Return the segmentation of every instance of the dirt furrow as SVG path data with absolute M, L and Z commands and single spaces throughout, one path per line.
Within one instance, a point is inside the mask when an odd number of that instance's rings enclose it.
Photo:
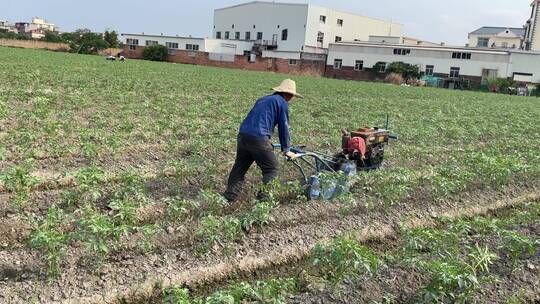
M 202 262 L 195 259 L 186 257 L 153 270 L 153 274 L 148 273 L 145 279 L 139 283 L 133 282 L 131 286 L 112 285 L 96 295 L 71 298 L 63 303 L 111 303 L 120 298 L 127 298 L 152 292 L 156 282 L 161 282 L 163 286 L 175 285 L 196 287 L 198 285 L 221 281 L 239 273 L 250 273 L 256 270 L 270 268 L 295 262 L 306 257 L 317 242 L 326 241 L 338 235 L 350 232 L 354 233 L 359 241 L 389 237 L 396 233 L 396 228 L 400 223 L 404 223 L 409 227 L 429 226 L 434 224 L 433 216 L 441 216 L 452 218 L 488 213 L 498 209 L 507 208 L 520 204 L 540 199 L 540 192 L 536 190 L 511 196 L 498 200 L 489 202 L 483 201 L 470 201 L 467 208 L 454 207 L 449 209 L 445 206 L 434 207 L 431 211 L 419 210 L 402 214 L 399 209 L 379 217 L 361 216 L 352 216 L 343 220 L 335 219 L 324 223 L 319 222 L 293 227 L 279 231 L 268 231 L 261 235 L 254 235 L 249 238 L 236 257 L 232 257 Z

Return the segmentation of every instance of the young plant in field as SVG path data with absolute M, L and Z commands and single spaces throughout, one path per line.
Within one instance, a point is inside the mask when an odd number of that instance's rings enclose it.
M 162 296 L 161 299 L 163 304 L 192 304 L 191 298 L 190 297 L 189 292 L 187 289 L 174 286 L 173 286 L 166 289 L 162 292 Z
M 313 250 L 311 254 L 311 264 L 322 277 L 329 281 L 335 286 L 340 283 L 345 279 L 351 277 L 356 277 L 360 275 L 374 275 L 383 264 L 382 260 L 375 255 L 366 247 L 359 244 L 354 239 L 347 237 L 340 237 L 335 239 L 328 244 L 318 244 Z
M 242 234 L 242 229 L 240 220 L 234 217 L 227 216 L 221 218 L 210 215 L 201 220 L 201 227 L 196 232 L 196 236 L 202 243 L 199 249 L 206 252 L 216 245 L 220 245 L 222 247 L 226 247 L 226 243 L 236 241 Z
M 499 248 L 510 258 L 513 269 L 516 269 L 521 258 L 527 255 L 532 255 L 537 251 L 537 247 L 540 243 L 538 240 L 533 240 L 526 236 L 521 234 L 514 231 L 504 231 L 503 236 L 503 243 Z
M 91 201 L 95 201 L 102 196 L 102 183 L 106 181 L 106 175 L 104 171 L 99 168 L 95 167 L 88 167 L 77 170 L 74 175 L 79 197 L 80 196 L 87 196 Z
M 201 190 L 199 197 L 201 202 L 205 205 L 206 209 L 206 213 L 213 215 L 222 213 L 223 208 L 229 205 L 229 202 L 221 195 L 217 193 L 211 191 L 205 190 Z
M 253 226 L 262 226 L 267 225 L 273 220 L 271 215 L 273 208 L 277 207 L 278 203 L 271 201 L 263 201 L 257 203 L 250 212 L 244 214 L 241 218 L 242 228 L 248 232 Z
M 425 268 L 431 276 L 431 281 L 423 290 L 423 300 L 427 303 L 467 303 L 478 289 L 480 286 L 481 275 L 489 273 L 489 267 L 498 257 L 486 248 L 480 248 L 477 243 L 467 254 L 464 258 L 453 254 L 448 254 L 441 259 L 426 263 L 421 263 L 421 267 Z
M 13 201 L 17 206 L 21 206 L 25 204 L 28 198 L 30 192 L 32 188 L 40 183 L 41 179 L 37 177 L 32 176 L 31 173 L 33 166 L 33 160 L 29 160 L 24 163 L 20 165 L 17 165 L 1 173 L 0 174 L 0 180 L 3 184 L 5 189 L 9 192 L 14 193 L 15 196 Z
M 103 263 L 106 258 L 116 244 L 123 231 L 120 227 L 116 226 L 112 218 L 99 212 L 96 208 L 89 204 L 88 204 L 78 211 L 78 216 L 79 218 L 77 224 L 79 228 L 77 238 L 84 243 L 91 255 L 97 257 L 99 264 Z
M 39 220 L 35 223 L 35 227 L 30 236 L 29 243 L 32 248 L 39 250 L 46 261 L 46 268 L 47 276 L 52 279 L 58 275 L 60 271 L 60 267 L 67 247 L 71 239 L 70 235 L 65 232 L 65 223 L 69 220 L 62 210 L 57 205 L 53 205 L 47 210 L 47 215 L 45 219 Z
M 264 281 L 259 281 L 253 284 L 246 283 L 244 282 L 236 284 L 223 291 L 219 291 L 211 295 L 204 300 L 200 299 L 193 301 L 196 303 L 217 304 L 224 303 L 272 303 L 277 304 L 286 303 L 286 299 L 289 294 L 294 293 L 298 290 L 298 282 L 294 279 L 272 279 Z

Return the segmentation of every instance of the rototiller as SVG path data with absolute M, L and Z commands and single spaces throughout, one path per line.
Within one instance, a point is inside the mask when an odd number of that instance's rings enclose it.
M 390 139 L 397 139 L 397 136 L 391 134 L 386 127 L 385 129 L 379 128 L 362 128 L 356 131 L 350 132 L 346 130 L 342 130 L 342 150 L 334 155 L 330 156 L 316 151 L 307 151 L 305 146 L 292 147 L 291 151 L 297 154 L 298 158 L 289 160 L 300 172 L 303 178 L 302 183 L 308 199 L 314 200 L 318 199 L 329 200 L 344 194 L 348 193 L 352 184 L 352 177 L 356 176 L 358 171 L 366 171 L 378 169 L 383 165 L 385 148 Z M 274 145 L 276 149 L 281 145 Z M 306 166 L 310 171 L 306 171 Z

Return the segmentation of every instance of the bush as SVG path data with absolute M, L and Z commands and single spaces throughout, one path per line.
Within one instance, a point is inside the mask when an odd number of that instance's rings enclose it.
M 418 78 L 420 76 L 419 67 L 417 66 L 402 62 L 392 62 L 388 67 L 386 72 L 400 74 L 406 79 Z
M 166 61 L 166 60 L 168 56 L 168 49 L 166 46 L 160 45 L 152 45 L 154 46 L 149 46 L 144 49 L 143 54 L 143 58 L 147 60 L 156 61 Z
M 498 78 L 491 78 L 487 80 L 487 85 L 490 92 L 492 92 L 510 94 L 513 92 L 515 92 L 516 82 L 510 79 Z

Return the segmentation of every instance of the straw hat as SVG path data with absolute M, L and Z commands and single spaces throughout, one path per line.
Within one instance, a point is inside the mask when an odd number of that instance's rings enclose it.
M 291 94 L 296 97 L 301 98 L 303 98 L 303 96 L 297 93 L 296 90 L 296 82 L 290 79 L 286 79 L 277 87 L 273 88 L 273 91 L 278 92 Z

